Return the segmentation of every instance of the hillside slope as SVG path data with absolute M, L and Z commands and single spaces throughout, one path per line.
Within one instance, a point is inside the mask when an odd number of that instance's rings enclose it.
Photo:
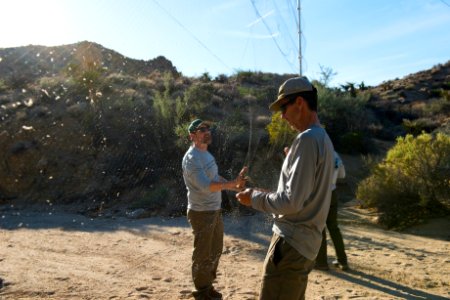
M 165 209 L 170 213 L 184 211 L 185 195 L 179 163 L 188 144 L 183 126 L 195 116 L 218 121 L 212 147 L 221 171 L 232 179 L 244 164 L 252 164 L 252 178 L 259 184 L 269 187 L 276 185 L 276 175 L 283 156 L 270 144 L 266 126 L 272 121 L 268 105 L 276 97 L 278 86 L 287 78 L 295 76 L 242 71 L 232 76 L 189 78 L 179 73 L 169 60 L 159 57 L 149 61 L 134 60 L 92 42 L 81 42 L 76 44 L 53 47 L 32 46 L 0 49 L 0 202 L 52 204 L 83 203 L 88 212 L 102 211 L 105 206 L 124 205 L 135 207 L 143 206 L 151 210 Z M 376 138 L 393 142 L 397 136 L 413 130 L 447 130 L 450 116 L 449 83 L 450 61 L 443 65 L 359 92 L 370 93 L 371 97 L 367 105 L 378 114 L 377 125 L 368 124 Z

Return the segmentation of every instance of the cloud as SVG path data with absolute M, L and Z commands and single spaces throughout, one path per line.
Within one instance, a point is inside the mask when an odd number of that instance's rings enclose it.
M 274 14 L 274 10 L 272 10 L 270 11 L 264 15 L 252 22 L 247 25 L 246 27 L 252 27 L 257 24 L 261 22 L 263 22 L 261 21 L 269 16 Z

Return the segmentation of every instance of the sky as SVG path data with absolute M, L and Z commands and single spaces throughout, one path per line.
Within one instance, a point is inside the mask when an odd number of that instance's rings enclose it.
M 284 74 L 301 74 L 311 79 L 321 79 L 325 70 L 333 73 L 329 85 L 336 86 L 350 82 L 377 85 L 385 81 L 403 77 L 447 62 L 450 58 L 450 0 L 300 0 L 300 15 L 298 9 L 298 0 L 0 0 L 0 48 L 5 48 L 32 45 L 56 46 L 86 41 L 94 42 L 134 59 L 149 60 L 161 55 L 170 60 L 183 75 L 197 77 L 207 72 L 213 78 L 219 74 L 232 75 L 239 71 L 257 71 Z M 298 57 L 301 52 L 301 65 Z

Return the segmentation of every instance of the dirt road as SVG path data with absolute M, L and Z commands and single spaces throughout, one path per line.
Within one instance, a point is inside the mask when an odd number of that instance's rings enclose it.
M 190 261 L 192 246 L 192 238 L 190 228 L 185 218 L 166 218 L 156 217 L 136 220 L 122 217 L 104 217 L 91 219 L 81 215 L 53 210 L 46 212 L 36 212 L 2 207 L 0 211 L 0 276 L 5 284 L 0 290 L 0 299 L 191 299 Z M 448 299 L 450 295 L 450 263 L 449 220 L 440 220 L 435 224 L 415 229 L 417 234 L 399 233 L 383 230 L 366 222 L 370 217 L 350 205 L 340 210 L 341 226 L 347 249 L 351 271 L 345 272 L 333 268 L 327 272 L 314 270 L 310 275 L 306 299 Z M 216 287 L 224 294 L 225 299 L 257 299 L 262 265 L 271 234 L 270 216 L 257 213 L 251 216 L 226 216 L 224 220 L 226 233 L 224 250 L 219 269 L 220 273 Z M 329 241 L 329 261 L 333 259 L 334 249 Z

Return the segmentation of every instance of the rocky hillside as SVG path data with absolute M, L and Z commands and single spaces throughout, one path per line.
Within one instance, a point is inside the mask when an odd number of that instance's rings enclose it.
M 188 78 L 179 73 L 169 60 L 161 57 L 148 61 L 132 60 L 94 43 L 82 42 L 77 44 L 54 47 L 30 46 L 0 50 L 0 202 L 53 204 L 58 203 L 83 203 L 89 211 L 99 212 L 106 206 L 120 205 L 151 210 L 164 208 L 170 213 L 182 209 L 185 204 L 185 192 L 179 165 L 188 143 L 184 127 L 194 116 L 218 121 L 213 150 L 223 175 L 232 179 L 244 164 L 251 164 L 252 179 L 260 185 L 270 187 L 276 180 L 278 165 L 283 157 L 269 144 L 266 127 L 272 118 L 267 106 L 275 98 L 279 84 L 292 75 L 240 72 L 230 77 L 222 76 L 213 79 L 205 75 L 200 78 Z M 369 124 L 364 130 L 378 138 L 393 140 L 396 136 L 412 130 L 447 130 L 450 113 L 449 104 L 449 62 L 443 65 L 362 91 L 371 95 L 368 104 L 378 117 L 374 125 Z M 383 130 L 371 130 L 379 125 Z
M 450 133 L 450 61 L 445 63 L 437 65 L 431 69 L 408 75 L 401 79 L 388 80 L 377 86 L 369 89 L 371 96 L 369 104 L 385 123 L 390 123 L 394 136 L 399 134 L 398 130 L 394 130 L 396 125 L 403 125 L 403 129 L 431 131 L 435 129 L 444 130 Z
M 55 47 L 33 46 L 0 49 L 0 78 L 12 83 L 22 80 L 30 82 L 42 77 L 47 77 L 56 76 L 64 72 L 70 72 L 72 68 L 79 66 L 86 66 L 92 64 L 99 68 L 106 74 L 118 73 L 133 76 L 146 76 L 156 71 L 165 72 L 167 71 L 176 73 L 177 71 L 170 61 L 161 56 L 149 61 L 137 60 L 128 58 L 112 50 L 105 48 L 98 44 L 85 41 L 79 43 Z

